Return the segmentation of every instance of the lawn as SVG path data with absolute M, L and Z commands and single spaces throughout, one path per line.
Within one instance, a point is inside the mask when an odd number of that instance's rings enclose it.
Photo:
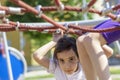
M 51 78 L 55 77 L 51 74 L 47 75 L 41 76 L 30 77 L 24 79 L 26 80 L 41 80 L 47 78 Z M 120 74 L 120 68 L 116 68 L 112 67 L 110 69 L 111 74 L 112 74 L 116 75 L 114 74 Z M 115 78 L 112 80 L 120 80 L 120 78 Z
M 27 80 L 39 80 L 42 79 L 40 80 L 47 78 L 51 78 L 55 77 L 51 74 L 47 75 L 41 76 L 29 77 L 24 79 Z
M 120 68 L 116 68 L 112 67 L 110 69 L 111 74 L 120 74 Z M 120 80 L 120 79 L 119 78 L 119 80 Z
M 120 68 L 116 68 L 112 67 L 110 69 L 111 74 L 113 75 L 117 74 L 118 75 L 119 74 L 120 76 Z M 113 80 L 120 80 L 120 78 L 113 78 Z

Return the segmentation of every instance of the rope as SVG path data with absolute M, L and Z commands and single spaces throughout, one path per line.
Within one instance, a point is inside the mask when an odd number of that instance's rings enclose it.
M 106 11 L 104 9 L 100 11 L 92 8 L 89 9 L 88 12 L 93 13 L 95 13 L 101 16 L 104 16 L 102 15 L 106 16 L 105 15 L 107 16 L 114 20 L 116 20 L 117 16 L 109 12 L 114 11 L 118 11 L 116 10 L 120 9 L 120 4 L 119 4 L 110 9 L 107 9 L 107 11 L 103 13 L 103 11 Z M 64 9 L 64 10 L 69 11 L 83 12 L 82 11 L 82 6 L 81 8 L 69 6 L 65 6 Z M 58 9 L 54 6 L 50 6 L 52 7 L 41 7 L 40 10 L 44 12 L 45 11 L 55 11 Z M 13 14 L 11 13 L 10 12 L 8 7 L 0 6 L 0 10 L 5 10 L 6 12 L 5 11 L 4 14 L 5 16 L 5 12 L 7 16 L 8 13 L 9 14 Z M 30 12 L 30 11 L 24 8 L 21 8 L 21 13 L 18 14 L 22 14 L 26 12 Z M 33 11 L 34 7 L 32 10 L 34 13 L 35 14 L 40 15 L 41 17 L 41 13 L 37 11 L 37 13 L 34 9 Z M 2 14 L 3 16 L 3 11 Z M 30 7 L 29 6 L 29 8 L 30 8 Z M 14 12 L 14 14 L 15 14 L 15 13 Z M 16 14 L 17 14 L 17 13 L 16 12 Z
M 30 26 L 22 24 L 18 23 L 20 22 L 14 23 L 16 22 L 9 21 L 9 24 L 7 21 L 3 21 L 4 23 L 8 23 L 6 24 L 0 24 L 0 31 L 10 31 L 17 30 L 24 31 L 29 30 L 34 31 L 45 32 L 43 31 L 48 32 L 55 32 L 57 28 L 58 30 L 59 28 L 63 30 L 65 30 L 63 31 L 69 33 L 73 34 L 77 34 L 79 35 L 81 34 L 77 31 L 80 30 L 84 32 L 106 32 L 111 31 L 120 30 L 120 28 L 118 27 L 113 27 L 106 29 L 101 29 L 97 30 L 93 29 L 89 29 L 84 27 L 84 28 L 78 25 L 70 25 L 72 24 L 67 25 L 68 27 L 68 28 L 64 26 L 59 24 L 51 19 L 44 14 L 40 12 L 42 11 L 46 11 L 51 10 L 51 11 L 58 10 L 58 8 L 53 6 L 54 7 L 37 7 L 37 10 L 29 5 L 20 0 L 9 0 L 12 2 L 22 7 L 23 8 L 19 8 L 19 11 L 17 8 L 17 11 L 14 7 L 14 10 L 12 7 L 12 11 L 10 8 L 6 7 L 0 6 L 0 10 L 4 10 L 7 12 L 4 14 L 13 14 L 17 13 L 17 14 L 25 12 L 30 12 L 36 15 L 37 15 L 48 22 L 54 25 L 54 26 L 51 27 L 51 28 L 47 26 L 43 28 L 43 27 Z M 92 8 L 91 8 L 93 4 L 97 1 L 95 0 L 91 0 L 87 6 L 88 9 L 89 7 L 88 12 L 95 13 L 100 15 L 104 15 L 103 14 L 107 16 L 116 21 L 120 21 L 120 17 L 119 15 L 117 16 L 109 12 L 117 10 L 120 8 L 120 5 L 117 5 L 109 10 L 101 11 L 96 10 Z M 68 10 L 80 12 L 82 11 L 82 8 L 71 7 L 69 6 L 64 6 L 64 10 Z M 63 4 L 59 1 L 61 0 L 55 0 L 56 5 L 60 8 L 61 8 L 61 4 Z
M 60 29 L 54 26 L 29 26 L 24 24 L 20 24 L 19 22 L 14 23 L 16 22 L 9 21 L 9 25 L 8 23 L 6 24 L 0 24 L 0 31 L 5 31 L 3 32 L 18 30 L 16 28 L 17 25 L 18 27 L 17 28 L 19 28 L 19 31 L 28 31 L 28 30 L 32 31 L 45 32 L 45 33 L 48 32 L 49 33 L 56 32 L 56 29 Z M 100 29 L 90 29 L 90 26 L 82 26 L 70 24 L 66 24 L 67 28 L 67 33 L 80 35 L 84 33 L 85 32 L 98 32 L 96 33 L 106 32 L 118 30 L 120 30 L 120 27 L 114 27 L 114 26 L 110 28 Z M 78 31 L 83 31 L 81 33 Z M 5 20 L 4 23 L 6 23 Z M 64 33 L 66 33 L 65 30 Z
M 56 5 L 59 12 L 64 10 L 64 4 L 63 6 L 62 2 L 59 1 L 61 0 L 54 0 Z
M 12 10 L 8 8 L 0 6 L 0 10 L 3 10 L 4 9 L 6 11 L 6 13 L 14 13 L 14 14 L 20 14 L 21 13 L 22 14 L 22 12 L 28 12 L 28 11 L 30 12 L 32 10 L 33 13 L 35 14 L 41 15 L 41 11 L 48 11 L 49 10 L 49 11 L 55 11 L 55 10 L 58 10 L 58 7 L 61 8 L 62 3 L 60 2 L 60 0 L 55 0 L 55 3 L 56 3 L 57 7 L 40 7 L 40 10 L 42 10 L 40 11 L 39 14 L 38 14 L 38 12 L 35 11 L 34 8 L 32 8 L 32 7 L 26 4 L 20 0 L 17 1 L 17 0 L 11 0 L 13 2 L 23 7 L 26 7 L 26 9 L 23 9 L 23 8 L 12 8 Z M 87 9 L 87 11 L 91 12 L 91 13 L 96 13 L 96 14 L 99 14 L 100 16 L 107 16 L 110 17 L 111 19 L 116 20 L 117 19 L 117 16 L 115 16 L 115 15 L 110 13 L 110 12 L 118 10 L 120 8 L 120 4 L 116 5 L 116 6 L 110 9 L 104 9 L 100 11 L 96 10 L 92 8 L 92 9 L 90 7 L 95 4 L 96 0 L 91 0 L 88 5 L 84 7 L 81 7 L 81 8 L 75 8 L 75 7 L 74 8 L 69 6 L 64 6 L 64 9 L 63 10 L 68 10 L 68 11 L 77 11 L 77 12 L 82 12 L 83 11 L 83 8 L 85 10 Z M 31 10 L 27 10 L 27 9 L 31 9 Z M 109 0 L 106 0 L 106 2 Z M 88 8 L 90 9 L 88 10 Z M 110 13 L 109 15 L 108 13 Z M 18 10 L 18 9 L 20 9 Z M 19 4 L 18 3 L 19 3 Z M 85 8 L 85 9 L 84 8 Z
M 81 12 L 82 11 L 82 8 L 79 8 L 80 7 L 66 6 L 64 7 L 64 11 L 76 11 L 76 12 Z M 46 6 L 46 7 L 40 7 L 41 11 L 45 12 L 45 11 L 57 11 L 57 7 L 56 6 Z M 9 11 L 9 7 L 5 7 L 5 6 L 0 6 L 0 10 L 5 10 L 7 13 L 10 13 L 10 11 Z M 113 11 L 117 11 L 118 9 L 120 9 L 120 4 L 117 5 L 116 6 L 112 7 L 112 9 Z M 25 13 L 25 12 L 28 12 L 28 10 L 24 8 L 20 8 L 21 9 L 21 13 Z M 98 10 L 91 8 L 89 10 L 90 13 L 92 10 L 100 12 Z M 14 7 L 14 9 L 17 9 L 17 8 Z M 92 13 L 96 13 L 97 14 L 96 12 L 92 12 Z M 19 8 L 18 9 L 19 9 Z M 12 13 L 11 14 L 12 14 Z

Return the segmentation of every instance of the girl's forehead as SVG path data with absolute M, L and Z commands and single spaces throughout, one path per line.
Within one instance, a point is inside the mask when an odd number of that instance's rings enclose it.
M 66 50 L 59 53 L 57 53 L 57 58 L 60 59 L 67 59 L 73 57 L 77 57 L 75 53 L 71 48 L 70 50 Z

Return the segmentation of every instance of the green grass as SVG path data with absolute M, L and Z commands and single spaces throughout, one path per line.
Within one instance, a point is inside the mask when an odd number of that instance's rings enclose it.
M 51 78 L 55 76 L 51 74 L 48 75 L 40 76 L 31 77 L 27 78 L 24 79 L 27 80 L 35 80 L 47 78 Z M 112 68 L 111 66 L 110 70 L 111 74 L 120 74 L 120 68 Z M 119 78 L 114 78 L 116 79 L 112 79 L 115 80 L 120 80 Z
M 120 74 L 120 68 L 110 68 L 111 75 L 112 74 Z
M 48 75 L 40 76 L 31 77 L 27 78 L 24 79 L 27 80 L 37 80 L 43 78 L 50 78 L 55 77 L 51 74 Z
M 120 80 L 120 78 L 116 78 L 113 80 Z
M 110 69 L 111 74 L 120 74 L 120 68 L 116 68 L 112 67 Z M 112 80 L 120 80 L 120 78 L 115 78 Z

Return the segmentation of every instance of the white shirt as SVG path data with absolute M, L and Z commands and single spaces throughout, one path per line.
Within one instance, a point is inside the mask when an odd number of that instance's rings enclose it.
M 51 58 L 50 62 L 48 72 L 54 74 L 56 80 L 86 80 L 85 77 L 84 73 L 80 64 L 79 65 L 78 70 L 72 74 L 70 75 L 65 74 L 61 69 L 57 63 L 55 64 L 53 60 Z

